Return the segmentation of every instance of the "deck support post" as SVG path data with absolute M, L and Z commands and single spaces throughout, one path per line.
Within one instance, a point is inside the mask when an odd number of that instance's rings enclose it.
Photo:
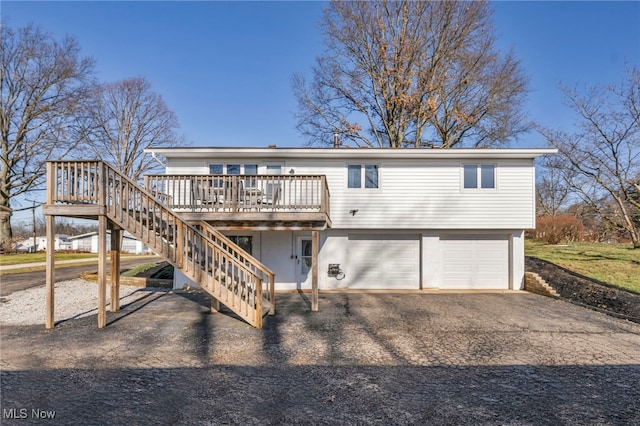
M 312 305 L 311 310 L 314 312 L 318 311 L 318 300 L 319 296 L 318 285 L 318 256 L 319 232 L 314 230 L 312 233 Z
M 106 326 L 106 265 L 107 261 L 106 248 L 107 220 L 106 215 L 100 215 L 98 218 L 98 295 L 98 327 L 102 328 Z
M 55 216 L 51 215 L 46 215 L 46 235 L 47 239 L 46 254 L 46 289 L 45 302 L 46 306 L 45 327 L 47 329 L 54 328 L 55 324 L 54 316 L 55 296 L 54 298 L 55 287 Z M 34 247 L 34 251 L 36 251 L 38 247 Z
M 216 313 L 220 311 L 220 304 L 219 300 L 218 300 L 212 296 L 210 296 L 210 310 L 212 313 Z
M 121 229 L 111 229 L 111 249 L 110 253 L 111 269 L 110 294 L 110 312 L 116 312 L 120 310 L 119 294 L 120 292 L 120 257 L 121 253 L 122 231 Z

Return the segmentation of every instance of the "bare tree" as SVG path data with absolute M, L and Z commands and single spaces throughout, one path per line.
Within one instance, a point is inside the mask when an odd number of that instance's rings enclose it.
M 87 120 L 87 126 L 90 130 L 86 138 L 98 157 L 108 162 L 135 181 L 139 180 L 143 174 L 155 169 L 157 165 L 150 156 L 144 153 L 144 148 L 185 144 L 175 135 L 178 124 L 176 116 L 167 106 L 160 95 L 152 91 L 149 82 L 143 78 L 134 78 L 96 86 L 92 95 Z
M 555 147 L 559 150 L 568 171 L 574 175 L 568 181 L 572 190 L 604 220 L 617 229 L 626 233 L 632 241 L 634 248 L 640 248 L 640 225 L 635 218 L 640 207 L 640 200 L 635 194 L 640 193 L 640 71 L 636 69 L 627 71 L 624 81 L 619 85 L 587 87 L 584 94 L 575 89 L 563 88 L 569 106 L 579 116 L 578 130 L 573 134 L 538 127 L 539 132 Z
M 1 92 L 0 109 L 1 156 L 0 167 L 0 206 L 9 207 L 16 196 L 35 190 L 43 183 L 45 172 L 45 160 L 65 157 L 74 150 L 82 136 L 77 125 L 77 117 L 86 93 L 86 86 L 93 69 L 93 59 L 80 57 L 80 49 L 75 39 L 68 37 L 58 41 L 38 27 L 28 26 L 14 31 L 3 23 L 0 29 L 0 88 Z M 4 242 L 12 237 L 11 214 L 0 216 L 0 233 Z
M 536 195 L 537 209 L 538 213 L 552 217 L 558 216 L 571 198 L 572 192 L 571 188 L 569 184 L 572 178 L 572 171 L 566 168 L 561 157 L 553 156 L 545 157 L 541 160 L 541 172 L 537 173 L 539 177 L 536 187 Z
M 393 148 L 433 146 L 445 147 L 464 146 L 482 147 L 503 144 L 525 129 L 520 111 L 526 91 L 526 81 L 519 63 L 510 52 L 503 56 L 496 51 L 491 9 L 486 1 L 384 1 L 332 1 L 326 10 L 322 23 L 327 49 L 325 54 L 319 57 L 313 71 L 313 80 L 308 84 L 301 75 L 294 76 L 292 84 L 299 104 L 297 129 L 313 144 L 330 144 L 336 134 L 348 143 L 356 146 Z

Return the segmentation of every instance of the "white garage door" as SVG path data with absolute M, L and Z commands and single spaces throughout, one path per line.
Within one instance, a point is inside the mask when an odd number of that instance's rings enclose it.
M 348 266 L 344 269 L 348 279 L 348 288 L 353 289 L 419 289 L 420 246 L 418 236 L 361 236 L 349 235 Z
M 443 281 L 440 288 L 451 289 L 508 289 L 509 242 L 507 237 L 464 236 L 464 237 L 449 236 L 440 238 L 443 256 Z

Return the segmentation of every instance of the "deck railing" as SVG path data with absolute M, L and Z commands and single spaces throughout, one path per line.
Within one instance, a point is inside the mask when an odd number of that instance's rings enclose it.
M 128 231 L 195 281 L 205 290 L 248 322 L 258 328 L 262 326 L 263 304 L 263 282 L 268 283 L 269 289 L 266 299 L 269 303 L 270 313 L 274 313 L 274 274 L 257 260 L 227 239 L 224 235 L 211 231 L 207 234 L 215 237 L 215 241 L 188 223 L 164 204 L 162 199 L 138 186 L 132 181 L 102 161 L 48 161 L 47 205 L 72 204 L 84 211 L 84 206 L 95 205 L 101 208 L 109 219 Z
M 145 188 L 165 202 L 172 208 L 180 210 L 193 211 L 241 212 L 245 211 L 260 212 L 323 212 L 329 214 L 330 196 L 325 175 L 185 175 L 171 174 L 169 175 L 145 175 Z

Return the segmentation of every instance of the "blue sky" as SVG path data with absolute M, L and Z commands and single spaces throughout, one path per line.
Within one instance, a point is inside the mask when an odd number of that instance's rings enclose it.
M 97 78 L 102 81 L 113 81 L 140 76 L 146 77 L 179 117 L 181 134 L 195 146 L 303 146 L 304 140 L 296 133 L 294 115 L 297 105 L 289 83 L 293 73 L 310 73 L 316 56 L 324 49 L 318 23 L 324 4 L 320 2 L 222 2 L 210 1 L 188 2 L 61 2 L 1 1 L 0 6 L 3 21 L 16 28 L 32 21 L 57 36 L 71 35 L 77 38 L 84 54 L 95 58 Z M 617 83 L 621 81 L 625 64 L 640 67 L 640 2 L 584 2 L 501 1 L 492 3 L 499 48 L 513 50 L 530 78 L 530 94 L 526 109 L 527 117 L 545 126 L 568 129 L 574 119 L 564 106 L 559 86 L 560 82 L 572 86 L 579 84 Z M 523 135 L 514 147 L 544 147 L 544 141 L 534 133 Z

